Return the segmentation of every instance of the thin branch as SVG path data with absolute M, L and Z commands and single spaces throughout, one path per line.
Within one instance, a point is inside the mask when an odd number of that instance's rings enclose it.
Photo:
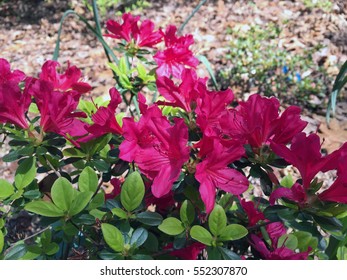
M 184 28 L 191 19 L 198 11 L 201 7 L 203 5 L 208 1 L 206 0 L 201 0 L 200 2 L 193 11 L 187 18 L 180 27 L 178 31 L 178 34 L 181 34 Z

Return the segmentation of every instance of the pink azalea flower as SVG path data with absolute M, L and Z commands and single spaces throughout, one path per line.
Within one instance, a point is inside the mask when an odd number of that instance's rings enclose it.
M 110 102 L 107 107 L 100 107 L 92 117 L 94 124 L 90 125 L 91 126 L 86 126 L 86 130 L 91 134 L 78 140 L 78 142 L 87 142 L 93 139 L 109 133 L 118 134 L 122 134 L 122 129 L 118 123 L 116 119 L 115 114 L 116 109 L 121 102 L 122 101 L 121 97 L 119 93 L 115 88 L 110 88 L 109 93 L 111 98 Z
M 111 37 L 117 39 L 123 39 L 129 43 L 133 40 L 137 47 L 152 47 L 162 41 L 163 34 L 159 31 L 154 31 L 154 23 L 149 20 L 144 20 L 139 27 L 138 23 L 140 18 L 139 16 L 132 16 L 129 12 L 122 15 L 123 24 L 113 20 L 108 20 L 106 24 L 108 31 L 112 34 L 107 34 L 104 36 Z
M 340 155 L 341 149 L 336 151 L 331 154 L 327 156 L 322 156 L 320 150 L 321 148 L 319 135 L 313 134 L 308 136 L 304 133 L 298 133 L 293 139 L 290 148 L 287 147 L 283 144 L 278 144 L 274 142 L 271 143 L 271 148 L 275 153 L 283 158 L 289 163 L 296 167 L 299 171 L 302 177 L 303 181 L 303 187 L 308 189 L 312 180 L 319 171 L 325 172 L 329 170 L 336 169 L 337 165 L 337 160 Z
M 25 75 L 22 71 L 18 70 L 11 71 L 10 63 L 5 59 L 4 58 L 0 58 L 0 84 L 10 81 L 16 84 L 17 84 L 21 81 L 23 81 L 25 77 Z
M 131 118 L 123 118 L 123 132 L 124 140 L 120 146 L 120 158 L 130 162 L 134 161 L 138 166 L 141 172 L 150 179 L 153 180 L 152 187 L 152 192 L 155 197 L 161 197 L 170 192 L 172 185 L 178 178 L 183 165 L 189 158 L 189 147 L 187 146 L 188 138 L 188 130 L 183 119 L 174 119 L 174 125 L 170 124 L 169 120 L 165 117 L 157 106 L 153 105 L 142 112 L 143 115 L 137 123 Z
M 248 217 L 248 222 L 249 226 L 253 226 L 257 224 L 259 221 L 264 220 L 265 220 L 265 217 L 263 213 L 258 210 L 255 206 L 253 201 L 247 201 L 244 199 L 240 199 L 240 203 L 243 209 L 246 213 Z
M 199 87 L 201 86 L 205 87 L 206 79 L 198 78 L 194 70 L 188 69 L 184 69 L 182 73 L 182 81 L 180 85 L 176 86 L 172 80 L 165 76 L 159 76 L 156 81 L 158 92 L 168 101 L 158 101 L 157 104 L 160 105 L 166 105 L 181 108 L 190 113 L 196 105 L 196 101 L 199 96 Z
M 271 193 L 269 201 L 271 205 L 274 205 L 275 201 L 280 198 L 286 198 L 291 201 L 298 203 L 301 207 L 305 205 L 307 201 L 307 197 L 306 192 L 304 188 L 301 184 L 297 183 L 296 183 L 290 188 L 286 188 L 282 187 L 278 188 Z
M 288 232 L 282 222 L 274 222 L 267 225 L 266 226 L 266 230 L 268 234 L 270 239 L 271 239 L 272 247 L 277 247 L 278 241 L 278 239 L 282 236 Z
M 0 83 L 0 123 L 8 123 L 13 124 L 26 130 L 29 127 L 24 114 L 28 111 L 29 106 L 31 102 L 31 96 L 25 91 L 22 93 L 18 85 L 18 78 L 14 78 L 6 82 Z
M 273 97 L 269 98 L 263 97 L 258 94 L 252 94 L 246 102 L 240 102 L 236 109 L 230 110 L 224 119 L 222 119 L 222 128 L 232 137 L 241 140 L 256 148 L 260 147 L 264 144 L 267 144 L 271 138 L 273 142 L 285 144 L 289 143 L 295 135 L 302 131 L 307 124 L 307 122 L 300 120 L 300 108 L 293 106 L 288 107 L 279 117 L 279 100 Z
M 219 91 L 208 91 L 206 87 L 204 88 L 201 87 L 200 92 L 200 96 L 197 101 L 197 107 L 195 111 L 197 115 L 196 122 L 205 136 L 210 137 L 214 136 L 219 137 L 222 133 L 222 129 L 220 125 L 227 110 L 227 106 L 232 102 L 234 98 L 234 94 L 231 90 Z
M 89 84 L 81 81 L 81 71 L 75 66 L 71 66 L 68 62 L 68 66 L 63 74 L 59 74 L 56 68 L 61 65 L 56 61 L 49 60 L 44 63 L 42 67 L 42 71 L 39 76 L 40 80 L 51 82 L 55 91 L 67 92 L 68 91 L 75 91 L 81 94 L 88 92 L 92 89 Z
M 329 188 L 318 195 L 319 199 L 323 201 L 328 201 L 342 203 L 347 203 L 347 173 L 345 169 L 346 169 L 347 163 L 347 153 L 346 149 L 344 148 L 345 150 L 342 152 L 340 157 L 338 161 L 337 173 L 338 177 L 337 178 L 334 182 Z M 346 147 L 347 149 L 347 146 L 343 146 Z
M 40 125 L 43 131 L 56 133 L 72 140 L 71 137 L 77 137 L 85 135 L 87 132 L 84 127 L 86 124 L 77 118 L 86 118 L 86 113 L 76 111 L 80 96 L 79 92 L 58 92 L 53 89 L 53 84 L 49 82 L 41 80 L 37 80 L 32 78 L 27 80 L 26 89 L 35 99 L 37 105 L 41 115 Z
M 268 248 L 263 240 L 256 235 L 252 233 L 251 238 L 252 244 L 255 249 L 259 252 L 264 259 L 269 260 L 306 260 L 311 250 L 309 249 L 308 251 L 304 252 L 297 253 L 290 249 L 283 246 L 282 247 L 269 249 Z
M 172 255 L 170 256 L 174 256 L 179 258 L 183 260 L 196 260 L 203 249 L 207 248 L 206 247 L 204 244 L 197 242 L 195 242 L 190 245 L 187 246 L 187 247 L 176 250 L 174 250 L 168 254 Z M 173 244 L 171 243 L 164 248 L 164 249 L 168 250 L 173 248 Z
M 182 73 L 186 66 L 194 68 L 199 64 L 199 60 L 193 56 L 192 51 L 188 49 L 194 42 L 192 35 L 188 35 L 179 37 L 176 36 L 177 27 L 171 25 L 167 27 L 166 31 L 164 34 L 164 38 L 166 49 L 163 51 L 159 51 L 153 56 L 158 65 L 156 72 L 158 76 L 163 76 L 170 77 L 171 75 L 176 78 L 180 78 Z
M 206 141 L 211 144 L 203 144 L 199 154 L 200 157 L 203 157 L 201 162 L 197 164 L 196 169 L 195 178 L 199 181 L 200 185 L 199 191 L 202 199 L 206 207 L 206 212 L 210 213 L 214 207 L 215 201 L 215 196 L 216 188 L 219 188 L 227 192 L 237 195 L 241 194 L 248 189 L 249 183 L 246 177 L 236 170 L 228 167 L 229 164 L 240 158 L 244 155 L 244 148 L 238 143 L 233 143 L 226 147 L 222 145 L 218 139 L 206 139 L 202 141 Z M 209 146 L 210 148 L 205 148 Z

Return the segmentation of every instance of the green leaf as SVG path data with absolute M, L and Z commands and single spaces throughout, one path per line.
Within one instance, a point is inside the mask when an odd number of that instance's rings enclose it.
M 113 214 L 118 217 L 122 219 L 127 219 L 128 217 L 126 212 L 120 208 L 115 208 L 111 210 L 112 214 Z
M 207 252 L 208 260 L 220 260 L 221 258 L 221 254 L 219 250 L 217 249 L 219 248 L 213 247 L 207 247 Z
M 144 196 L 145 190 L 144 184 L 140 174 L 139 173 L 135 171 L 135 172 L 131 173 L 126 179 L 122 187 L 121 192 L 121 202 L 125 209 L 129 212 L 133 211 L 134 210 L 140 205 L 142 201 Z
M 203 63 L 207 70 L 210 76 L 214 86 L 217 91 L 219 90 L 219 88 L 215 77 L 214 72 L 206 56 L 200 55 L 197 56 L 197 57 L 199 61 Z
M 157 226 L 161 224 L 163 220 L 163 218 L 159 213 L 146 211 L 147 212 L 143 212 L 136 215 L 136 219 L 142 223 L 146 225 L 153 226 Z
M 63 177 L 59 177 L 53 184 L 51 191 L 52 200 L 57 207 L 64 211 L 68 211 L 71 207 L 72 202 L 74 198 L 75 192 L 74 188 L 73 187 L 69 181 L 65 178 Z
M 123 260 L 124 258 L 121 254 L 117 253 L 112 253 L 105 250 L 104 250 L 100 252 L 99 255 L 102 260 Z
M 63 155 L 66 157 L 73 157 L 82 158 L 86 157 L 86 154 L 79 150 L 80 149 L 74 148 L 67 148 L 63 150 Z
M 7 260 L 17 260 L 21 258 L 26 254 L 27 250 L 26 245 L 22 244 L 17 244 L 19 245 L 16 245 L 6 254 L 4 259 Z
M 31 201 L 33 202 L 29 202 L 24 208 L 26 210 L 33 213 L 38 214 L 42 216 L 49 217 L 60 217 L 64 216 L 64 211 L 59 208 L 51 202 L 45 201 Z
M 142 228 L 137 228 L 133 233 L 130 242 L 130 244 L 133 245 L 135 244 L 136 247 L 140 247 L 146 241 L 148 237 L 148 231 L 146 229 Z
M 78 186 L 80 191 L 90 191 L 94 192 L 97 190 L 98 184 L 98 178 L 96 172 L 90 167 L 88 166 L 84 168 L 79 177 L 78 182 Z
M 223 247 L 218 247 L 218 249 L 220 252 L 224 260 L 241 260 L 241 257 L 235 253 L 231 250 Z
M 283 178 L 280 183 L 280 185 L 287 188 L 291 188 L 292 187 L 294 183 L 293 178 L 291 174 L 289 174 L 284 177 Z
M 101 226 L 102 231 L 105 241 L 108 245 L 111 248 L 116 252 L 121 252 L 123 249 L 124 245 L 124 241 L 122 233 L 114 226 L 106 223 L 103 223 Z
M 103 192 L 99 192 L 101 193 L 97 193 L 94 197 L 90 202 L 90 203 L 87 208 L 87 210 L 91 210 L 102 206 L 104 204 L 105 200 L 105 196 Z
M 206 229 L 201 226 L 197 225 L 196 225 L 191 228 L 190 233 L 191 237 L 196 240 L 206 245 L 211 246 L 212 244 L 213 238 L 210 232 Z
M 211 232 L 214 236 L 218 236 L 223 229 L 225 228 L 227 223 L 227 218 L 224 209 L 220 205 L 216 205 L 212 212 L 211 212 L 209 217 L 208 220 L 209 228 Z
M 22 189 L 29 185 L 35 178 L 36 174 L 36 160 L 33 156 L 28 158 L 24 159 L 19 165 L 16 171 L 15 178 L 15 185 L 17 189 Z
M 84 192 L 79 192 L 76 196 L 72 204 L 70 209 L 69 214 L 70 217 L 78 214 L 79 213 L 87 206 L 91 199 L 93 195 L 93 192 L 89 192 L 88 191 Z
M 291 234 L 283 234 L 278 240 L 277 246 L 278 248 L 283 246 L 288 248 L 292 250 L 295 250 L 297 248 L 298 244 L 298 240 L 295 235 Z
M 43 252 L 47 255 L 52 255 L 56 254 L 59 250 L 59 248 L 58 244 L 54 243 L 50 243 L 48 246 L 44 247 L 44 248 Z
M 163 220 L 163 221 L 159 226 L 158 228 L 163 232 L 169 235 L 178 235 L 184 231 L 185 229 L 181 221 L 176 218 L 172 217 L 170 217 L 168 218 Z
M 313 250 L 317 248 L 318 244 L 318 240 L 315 236 L 314 238 L 311 233 L 303 231 L 297 231 L 299 232 L 294 232 L 293 234 L 297 239 L 298 243 L 297 248 L 302 252 L 307 251 L 309 246 L 310 247 L 313 249 Z
M 26 198 L 31 200 L 38 199 L 41 197 L 42 193 L 37 189 L 36 190 L 32 190 L 24 192 L 23 195 Z
M 194 207 L 190 201 L 186 200 L 185 200 L 182 205 L 180 209 L 180 217 L 182 222 L 187 226 L 191 225 L 194 221 L 195 217 L 195 212 Z
M 1 179 L 0 180 L 0 200 L 6 199 L 14 193 L 14 189 L 13 185 L 6 181 L 7 180 Z
M 130 258 L 133 260 L 153 260 L 153 258 L 151 256 L 143 254 L 137 254 L 135 255 L 134 255 Z
M 347 248 L 344 246 L 340 247 L 337 250 L 337 259 L 340 260 L 347 260 Z
M 232 224 L 227 226 L 221 231 L 220 232 L 220 236 L 219 234 L 218 240 L 223 241 L 230 241 L 237 240 L 242 238 L 248 234 L 248 231 L 244 226 L 236 224 Z
M 4 236 L 2 231 L 0 229 L 0 254 L 2 252 L 4 245 Z

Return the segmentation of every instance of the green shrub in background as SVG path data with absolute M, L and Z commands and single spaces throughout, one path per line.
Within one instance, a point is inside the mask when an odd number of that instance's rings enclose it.
M 106 15 L 107 11 L 111 8 L 117 9 L 121 11 L 128 12 L 129 12 L 135 9 L 141 9 L 147 7 L 149 7 L 150 4 L 146 1 L 142 0 L 97 0 L 97 4 L 101 15 Z M 92 10 L 92 5 L 91 5 L 89 0 L 83 0 L 85 5 L 89 8 L 88 9 Z
M 268 96 L 274 95 L 286 102 L 301 104 L 313 108 L 317 107 L 325 98 L 332 82 L 331 77 L 328 76 L 323 66 L 317 65 L 313 60 L 312 55 L 323 46 L 319 45 L 309 49 L 304 50 L 302 54 L 294 54 L 278 47 L 281 34 L 281 30 L 278 25 L 269 24 L 264 27 L 257 25 L 250 26 L 248 30 L 242 30 L 235 28 L 228 31 L 232 36 L 229 49 L 225 57 L 227 60 L 227 67 L 218 72 L 218 78 L 224 88 L 229 87 L 233 88 L 236 93 L 245 93 L 256 92 Z

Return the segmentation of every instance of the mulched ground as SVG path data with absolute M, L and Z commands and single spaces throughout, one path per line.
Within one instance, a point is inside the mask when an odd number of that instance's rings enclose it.
M 323 60 L 329 74 L 334 75 L 339 71 L 337 65 L 343 63 L 347 58 L 347 0 L 333 1 L 333 8 L 328 12 L 318 8 L 309 8 L 304 5 L 302 0 L 292 1 L 267 0 L 245 1 L 225 1 L 209 0 L 199 11 L 186 26 L 184 32 L 192 33 L 196 41 L 195 52 L 207 56 L 216 71 L 226 66 L 227 62 L 224 57 L 228 48 L 228 44 L 233 38 L 225 32 L 229 28 L 240 27 L 252 24 L 264 25 L 270 22 L 276 23 L 283 29 L 281 41 L 281 47 L 291 52 L 301 54 L 306 48 L 321 44 L 325 45 L 324 52 L 316 53 L 317 59 Z M 19 68 L 29 75 L 37 75 L 44 61 L 52 58 L 60 20 L 64 10 L 73 9 L 91 20 L 91 12 L 83 5 L 83 1 L 35 0 L 28 1 L 22 0 L 0 1 L 0 56 L 10 61 L 13 68 Z M 111 73 L 105 65 L 106 61 L 102 47 L 91 33 L 85 28 L 84 24 L 72 17 L 65 22 L 61 39 L 61 46 L 59 62 L 64 64 L 67 60 L 81 68 L 88 82 L 94 87 L 93 95 L 97 96 L 107 94 L 108 90 L 113 84 Z M 170 1 L 166 0 L 158 1 L 148 1 L 151 7 L 133 12 L 154 21 L 159 26 L 164 27 L 169 24 L 180 25 L 200 1 Z M 323 147 L 330 151 L 338 147 L 347 140 L 347 103 L 339 103 L 337 119 L 332 122 L 331 129 L 327 128 L 323 116 L 313 114 L 307 111 L 305 117 L 310 123 L 308 130 L 315 131 L 319 128 L 321 135 L 325 140 Z M 5 144 L 0 150 L 0 177 L 11 179 L 16 167 L 16 163 L 6 164 L 1 161 L 1 157 L 6 153 L 8 148 Z M 109 10 L 108 14 L 102 17 L 103 24 L 107 18 L 115 18 L 115 10 Z M 198 71 L 203 75 L 208 75 L 202 66 Z

